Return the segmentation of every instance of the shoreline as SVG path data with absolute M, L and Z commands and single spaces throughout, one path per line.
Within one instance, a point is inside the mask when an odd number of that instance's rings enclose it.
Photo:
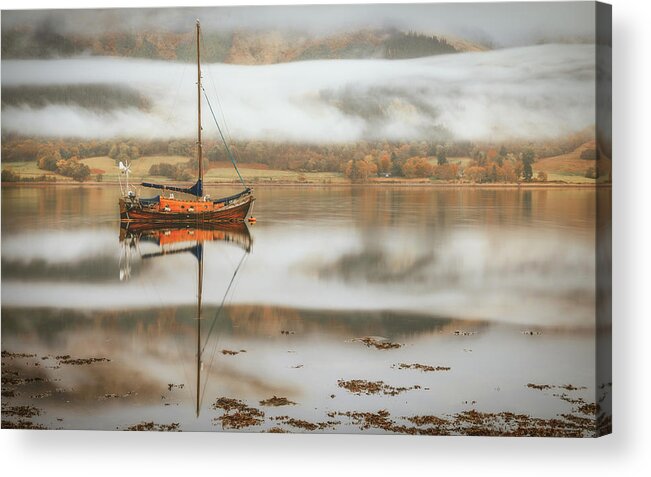
M 612 182 L 604 183 L 560 183 L 556 182 L 544 183 L 539 182 L 523 183 L 434 183 L 401 181 L 389 182 L 367 182 L 363 183 L 343 182 L 330 183 L 279 181 L 274 182 L 262 181 L 264 182 L 250 182 L 247 186 L 254 187 L 275 187 L 273 186 L 318 188 L 333 187 L 404 187 L 415 188 L 474 189 L 535 189 L 608 188 L 612 188 Z M 100 182 L 94 181 L 77 182 L 71 181 L 36 181 L 34 182 L 1 182 L 2 187 L 64 186 L 85 187 L 119 187 L 119 181 L 104 181 Z M 215 186 L 238 186 L 240 183 L 230 182 L 204 182 L 204 187 Z

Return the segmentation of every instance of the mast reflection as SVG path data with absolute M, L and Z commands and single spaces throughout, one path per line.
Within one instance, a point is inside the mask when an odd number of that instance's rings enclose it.
M 132 258 L 135 253 L 143 260 L 164 258 L 165 256 L 183 253 L 191 253 L 197 260 L 197 287 L 196 308 L 197 330 L 196 375 L 196 416 L 199 417 L 201 402 L 201 378 L 202 356 L 211 334 L 219 317 L 237 275 L 252 247 L 252 239 L 247 225 L 241 221 L 232 223 L 204 224 L 198 227 L 187 226 L 183 225 L 131 223 L 121 224 L 119 237 L 122 248 L 122 253 L 120 259 L 120 280 L 125 281 L 130 279 Z M 243 255 L 233 273 L 217 311 L 212 319 L 211 324 L 202 347 L 201 326 L 204 259 L 204 246 L 205 242 L 224 242 L 236 245 L 244 251 Z M 140 253 L 140 243 L 154 244 L 157 248 L 156 252 Z

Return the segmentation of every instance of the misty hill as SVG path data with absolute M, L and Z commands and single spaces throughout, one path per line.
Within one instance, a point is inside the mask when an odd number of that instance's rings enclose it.
M 129 107 L 134 107 L 147 112 L 151 107 L 151 101 L 143 94 L 127 86 L 112 84 L 78 84 L 74 85 L 39 85 L 1 86 L 2 108 L 10 106 L 27 106 L 35 108 L 42 108 L 52 104 L 64 104 L 68 106 L 76 106 L 94 111 L 112 111 Z
M 466 51 L 485 50 L 483 46 L 462 40 L 391 29 L 377 30 L 363 30 L 316 37 L 304 32 L 292 31 L 253 31 L 237 30 L 230 32 L 204 32 L 203 37 L 203 57 L 206 62 L 217 62 L 237 64 L 270 64 L 306 60 L 329 59 L 366 59 L 370 58 L 397 59 L 415 58 Z M 114 56 L 181 61 L 193 61 L 196 53 L 193 33 L 155 32 L 125 32 L 103 33 L 95 36 L 69 33 L 59 33 L 42 25 L 34 30 L 24 27 L 2 30 L 2 58 L 54 58 L 88 54 L 102 56 Z

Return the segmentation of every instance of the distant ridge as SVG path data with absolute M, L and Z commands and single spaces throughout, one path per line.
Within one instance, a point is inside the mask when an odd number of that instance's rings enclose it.
M 204 33 L 204 59 L 208 62 L 219 62 L 235 64 L 270 64 L 308 60 L 331 59 L 399 59 L 414 58 L 468 51 L 480 51 L 489 49 L 482 45 L 457 38 L 388 29 L 378 30 L 360 30 L 315 37 L 305 32 L 293 31 L 257 31 L 237 30 L 230 32 Z M 2 58 L 58 58 L 87 54 L 101 56 L 113 56 L 182 61 L 193 61 L 192 33 L 156 32 L 126 32 L 102 33 L 97 36 L 58 33 L 50 30 L 21 27 L 2 32 Z

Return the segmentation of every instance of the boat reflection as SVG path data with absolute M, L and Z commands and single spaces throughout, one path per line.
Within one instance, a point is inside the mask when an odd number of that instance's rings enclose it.
M 232 242 L 249 252 L 252 245 L 252 240 L 247 225 L 243 223 L 203 224 L 199 227 L 193 227 L 188 225 L 131 223 L 122 223 L 120 229 L 120 243 L 126 243 L 130 246 L 137 246 L 138 242 L 144 241 L 156 244 L 162 248 L 169 245 L 190 242 L 202 243 L 212 241 Z
M 197 325 L 196 358 L 196 415 L 198 419 L 200 413 L 202 390 L 201 373 L 204 364 L 202 357 L 221 314 L 236 277 L 252 247 L 252 240 L 247 225 L 242 222 L 231 222 L 233 223 L 205 224 L 195 228 L 183 225 L 130 223 L 120 225 L 120 240 L 123 250 L 120 260 L 120 280 L 128 280 L 131 275 L 131 262 L 134 250 L 142 260 L 162 258 L 169 255 L 189 252 L 197 258 L 197 288 L 196 315 Z M 218 241 L 230 243 L 242 248 L 244 252 L 234 271 L 217 310 L 211 320 L 206 336 L 202 340 L 202 306 L 204 255 L 204 243 Z M 152 243 L 159 249 L 155 252 L 141 253 L 140 244 L 144 242 Z M 212 366 L 213 356 L 207 367 Z M 204 389 L 207 383 L 203 383 Z

